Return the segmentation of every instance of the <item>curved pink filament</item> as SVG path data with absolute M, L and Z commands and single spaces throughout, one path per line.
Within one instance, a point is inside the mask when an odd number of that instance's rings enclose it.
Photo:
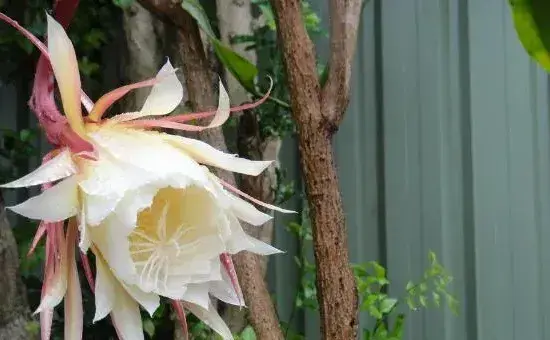
M 267 208 L 273 210 L 290 213 L 295 213 L 294 211 L 286 210 L 259 200 L 241 191 L 235 187 L 230 184 L 219 178 L 217 178 L 220 184 L 221 184 L 226 188 L 235 193 L 259 205 Z
M 121 123 L 121 125 L 126 126 L 138 128 L 163 128 L 179 130 L 185 131 L 200 132 L 211 127 L 205 126 L 198 126 L 167 121 L 151 119 L 141 119 L 143 120 L 138 120 Z
M 171 304 L 176 313 L 179 322 L 182 328 L 182 332 L 183 334 L 184 340 L 188 340 L 189 339 L 188 334 L 188 326 L 187 324 L 185 312 L 182 305 L 180 301 L 176 300 L 171 300 Z
M 41 222 L 38 227 L 30 247 L 28 253 L 27 252 L 27 257 L 31 256 L 33 254 L 38 243 L 46 233 L 46 231 L 48 227 L 48 223 L 41 221 Z
M 90 287 L 91 291 L 94 292 L 95 285 L 94 283 L 94 279 L 90 264 L 87 254 L 80 252 L 80 255 L 82 263 L 86 278 Z
M 115 102 L 121 98 L 125 95 L 131 90 L 155 85 L 157 83 L 162 80 L 162 77 L 157 77 L 149 79 L 143 81 L 123 86 L 109 92 L 101 97 L 95 104 L 89 116 L 90 120 L 97 122 L 101 120 L 101 118 L 108 108 Z
M 241 305 L 244 305 L 244 299 L 243 295 L 234 266 L 233 262 L 230 255 L 226 253 L 222 253 L 220 256 L 220 260 L 230 279 L 231 283 Z
M 175 122 L 184 122 L 197 119 L 201 119 L 210 117 L 216 114 L 218 110 L 207 111 L 194 113 L 186 113 L 164 117 L 157 119 L 158 120 L 168 121 Z M 264 103 L 269 97 L 273 86 L 273 82 L 270 77 L 271 82 L 268 90 L 264 96 L 255 102 L 251 103 L 248 103 L 230 108 L 230 112 L 239 112 L 244 110 L 248 110 L 256 107 Z

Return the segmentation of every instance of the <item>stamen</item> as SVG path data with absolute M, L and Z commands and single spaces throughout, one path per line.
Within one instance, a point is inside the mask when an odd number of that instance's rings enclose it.
M 150 253 L 155 251 L 155 247 L 149 247 L 151 248 L 147 248 L 131 251 L 129 252 L 133 255 L 136 255 L 146 253 Z
M 167 202 L 163 207 L 163 209 L 157 225 L 157 235 L 159 238 L 159 240 L 165 240 L 166 236 L 166 224 L 168 211 L 169 207 L 169 203 Z
M 141 231 L 137 230 L 136 230 L 132 232 L 132 234 L 138 236 L 155 244 L 158 243 L 158 240 L 156 240 L 150 237 L 146 234 Z

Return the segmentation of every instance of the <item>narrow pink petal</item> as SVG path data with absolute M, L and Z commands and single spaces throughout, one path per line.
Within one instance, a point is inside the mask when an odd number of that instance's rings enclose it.
M 59 304 L 65 295 L 67 288 L 67 251 L 62 221 L 57 223 L 51 223 L 48 229 L 47 239 L 50 247 L 46 261 L 47 265 L 46 277 L 44 281 L 41 302 L 35 313 L 39 312 L 41 313 L 46 310 L 51 309 Z
M 81 252 L 80 253 L 83 268 L 89 285 L 92 292 L 94 292 L 95 286 L 95 284 L 94 279 L 89 260 L 88 255 Z
M 97 159 L 96 152 L 94 145 L 82 138 L 73 130 L 67 126 L 62 130 L 60 137 L 62 144 L 67 146 L 73 154 L 86 158 L 95 160 Z
M 42 55 L 43 53 L 49 60 L 49 55 L 47 47 L 35 36 L 31 33 L 21 26 L 20 26 L 18 22 L 12 19 L 4 14 L 0 12 L 0 20 L 4 21 L 9 24 L 16 29 L 22 34 L 41 51 Z
M 216 181 L 217 180 L 225 187 L 231 191 L 241 196 L 246 198 L 251 201 L 261 206 L 265 207 L 269 209 L 274 210 L 285 213 L 297 213 L 294 211 L 288 210 L 280 208 L 276 206 L 266 203 L 254 198 L 251 196 L 241 191 L 235 187 L 226 182 L 221 179 L 216 177 Z
M 68 224 L 66 245 L 67 247 L 67 268 L 68 272 L 67 277 L 67 292 L 66 292 L 64 308 L 65 313 L 64 322 L 64 336 L 66 340 L 75 340 L 82 339 L 83 321 L 82 295 L 76 263 L 75 254 L 75 250 L 77 242 L 77 234 L 78 234 L 76 221 L 73 217 Z
M 41 85 L 40 83 L 49 78 L 51 73 L 50 59 L 50 55 L 46 46 L 46 45 L 30 32 L 21 26 L 20 26 L 18 22 L 0 12 L 0 20 L 4 21 L 19 31 L 41 51 L 41 60 L 45 59 L 48 63 L 40 60 L 37 69 L 37 77 L 35 77 L 35 82 L 33 90 L 33 96 L 37 94 L 37 85 Z M 88 112 L 92 109 L 93 103 L 85 93 L 81 90 L 81 100 Z M 62 19 L 64 23 L 71 19 L 68 13 L 66 13 L 67 18 Z M 65 3 L 68 1 L 57 1 L 56 6 L 61 2 Z M 42 95 L 46 93 L 40 91 Z M 42 69 L 42 73 L 38 71 Z M 66 27 L 66 24 L 62 25 Z M 55 112 L 53 112 L 54 116 Z
M 188 326 L 187 324 L 185 312 L 182 305 L 180 301 L 175 300 L 171 300 L 171 304 L 176 313 L 179 322 L 182 328 L 182 332 L 183 334 L 184 340 L 188 340 L 189 339 L 188 332 Z
M 53 309 L 44 309 L 40 314 L 41 339 L 42 340 L 49 340 L 51 336 L 51 331 L 53 320 Z
M 49 223 L 42 221 L 41 221 L 33 239 L 31 246 L 27 254 L 27 256 L 31 256 L 33 254 L 38 243 L 45 234 L 48 227 Z
M 244 305 L 244 299 L 243 295 L 233 263 L 230 255 L 226 253 L 222 253 L 220 256 L 220 260 L 230 279 L 232 285 L 238 298 L 241 305 Z
M 41 298 L 45 298 L 44 297 L 49 288 L 54 269 L 54 261 L 53 240 L 53 236 L 49 231 L 49 230 L 52 227 L 48 225 L 48 235 L 46 241 L 45 257 L 44 272 L 44 276 L 42 289 L 41 294 Z M 49 340 L 51 335 L 51 330 L 53 318 L 53 309 L 45 309 L 40 312 L 41 340 Z
M 197 126 L 193 125 L 177 123 L 173 122 L 151 119 L 140 119 L 142 120 L 137 120 L 125 123 L 123 125 L 136 128 L 163 128 L 179 130 L 184 131 L 197 132 L 202 131 L 209 128 L 207 127 Z
M 132 84 L 121 87 L 111 91 L 104 95 L 96 102 L 91 111 L 88 118 L 93 121 L 97 122 L 101 120 L 101 118 L 107 109 L 115 102 L 132 90 L 145 87 L 152 86 L 162 80 L 162 78 L 156 77 L 147 80 Z

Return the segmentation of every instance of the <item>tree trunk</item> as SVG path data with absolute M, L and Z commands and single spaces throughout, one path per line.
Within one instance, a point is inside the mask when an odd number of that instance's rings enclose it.
M 0 194 L 0 293 L 0 333 L 0 340 L 25 340 L 34 338 L 37 334 L 31 334 L 29 326 L 32 321 L 27 302 L 25 288 L 20 277 L 19 268 L 19 264 L 18 249 L 7 218 L 1 193 Z
M 270 0 L 275 11 L 280 45 L 282 50 L 291 98 L 292 113 L 297 125 L 301 163 L 312 222 L 314 251 L 317 269 L 316 276 L 317 293 L 320 307 L 321 329 L 323 339 L 340 340 L 357 338 L 358 318 L 358 300 L 356 283 L 349 264 L 345 219 L 336 170 L 333 157 L 332 138 L 339 126 L 347 106 L 349 95 L 349 82 L 351 75 L 351 63 L 355 47 L 357 30 L 361 9 L 362 0 L 330 0 L 331 36 L 331 54 L 327 82 L 322 89 L 317 76 L 314 47 L 306 31 L 302 17 L 300 0 Z

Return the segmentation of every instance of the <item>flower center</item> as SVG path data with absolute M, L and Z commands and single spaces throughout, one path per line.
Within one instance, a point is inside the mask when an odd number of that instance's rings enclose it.
M 170 277 L 188 274 L 189 265 L 204 253 L 200 250 L 208 245 L 208 240 L 214 238 L 219 239 L 215 203 L 209 193 L 201 188 L 192 186 L 184 189 L 166 188 L 160 189 L 154 198 L 150 207 L 140 212 L 138 216 L 137 226 L 129 236 L 131 256 L 140 277 L 139 282 L 143 289 L 151 291 L 163 292 L 180 288 L 172 287 Z

